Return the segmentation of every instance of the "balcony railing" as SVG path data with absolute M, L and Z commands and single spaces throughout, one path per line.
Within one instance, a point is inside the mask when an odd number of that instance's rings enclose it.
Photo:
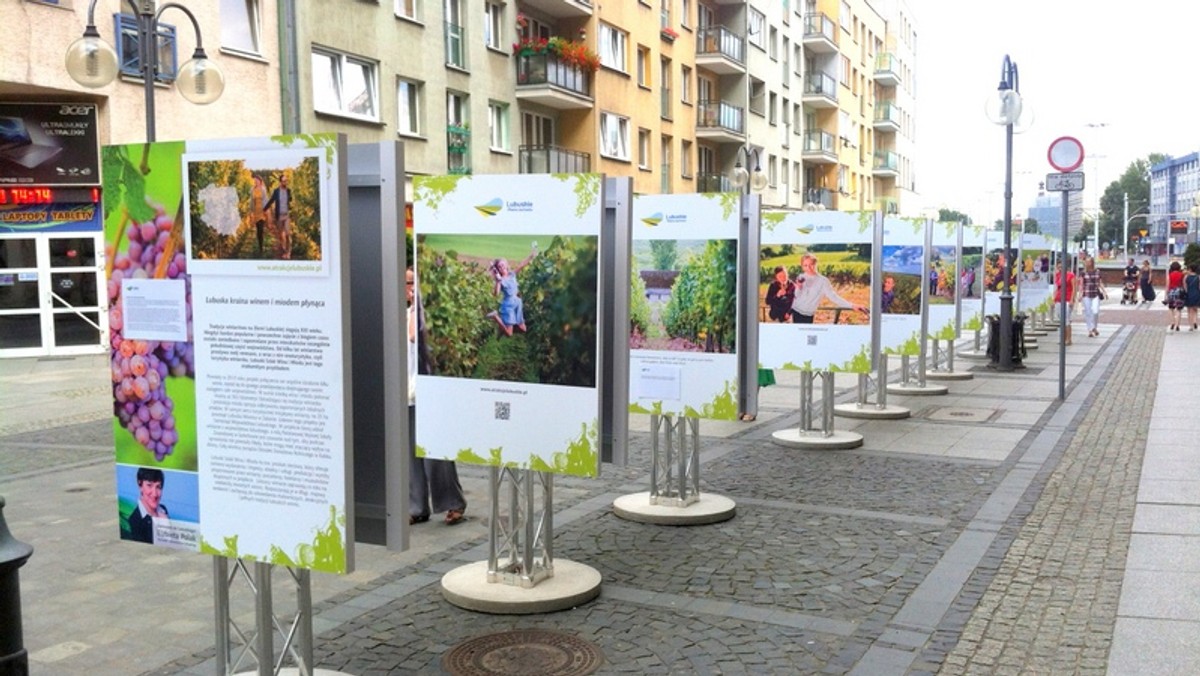
M 519 56 L 516 62 L 518 86 L 549 84 L 586 96 L 590 96 L 591 74 L 574 65 L 565 63 L 556 55 L 544 53 L 523 55 Z
M 902 65 L 899 59 L 891 52 L 884 52 L 877 54 L 875 61 L 875 79 L 883 84 L 894 86 L 899 83 Z
M 662 120 L 673 121 L 671 90 L 669 87 L 661 87 L 660 91 L 661 111 L 660 115 Z
M 464 39 L 464 30 L 462 26 L 448 22 L 444 22 L 445 61 L 447 65 L 466 70 L 467 64 L 467 54 L 466 43 Z
M 818 130 L 809 130 L 804 133 L 803 142 L 803 152 L 816 152 L 836 154 L 836 145 L 834 136 L 830 133 Z
M 834 208 L 833 197 L 833 192 L 824 188 L 804 188 L 804 200 L 805 204 L 811 204 L 823 206 L 825 210 L 831 210 Z
M 706 193 L 733 192 L 734 190 L 731 179 L 723 174 L 711 173 L 698 173 L 696 179 L 697 192 Z
M 901 111 L 893 102 L 884 102 L 876 107 L 874 122 L 877 125 L 893 125 L 898 128 L 901 124 Z
M 815 71 L 807 74 L 805 78 L 804 95 L 816 95 L 826 97 L 834 101 L 838 100 L 837 82 L 833 77 L 822 72 Z
M 705 27 L 698 32 L 697 47 L 697 55 L 721 55 L 740 63 L 744 63 L 745 51 L 745 41 L 744 37 L 735 33 L 723 26 L 718 25 Z
M 876 150 L 874 154 L 873 161 L 873 169 L 877 171 L 884 171 L 899 172 L 899 157 L 897 153 L 889 151 L 880 151 Z
M 449 174 L 471 174 L 470 142 L 471 134 L 470 129 L 464 125 L 450 124 L 447 128 L 447 166 Z
M 519 166 L 519 172 L 527 174 L 565 173 L 587 173 L 591 172 L 590 154 L 554 145 L 521 145 L 518 150 Z
M 826 40 L 834 45 L 838 44 L 837 35 L 837 27 L 834 21 L 826 15 L 822 13 L 806 15 L 804 19 L 804 30 L 802 39 L 806 40 L 821 39 Z
M 702 101 L 698 104 L 697 113 L 697 126 L 703 128 L 722 128 L 738 134 L 744 133 L 745 125 L 745 114 L 744 109 L 722 101 Z

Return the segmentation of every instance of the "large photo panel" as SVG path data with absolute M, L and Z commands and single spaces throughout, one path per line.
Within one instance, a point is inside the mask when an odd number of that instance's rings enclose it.
M 1055 250 L 1055 240 L 1038 233 L 1021 233 L 1021 260 L 1017 275 L 1019 290 L 1017 311 L 1023 312 L 1046 311 L 1052 301 L 1053 289 L 1053 261 Z
M 941 279 L 940 271 L 928 262 L 925 233 L 927 222 L 923 219 L 906 219 L 889 217 L 884 219 L 883 246 L 881 262 L 882 277 L 881 281 L 880 348 L 884 354 L 916 356 L 920 353 L 922 297 L 932 291 L 935 295 Z
M 737 419 L 737 299 L 738 194 L 732 193 L 636 196 L 633 207 L 630 313 L 630 412 L 733 420 Z
M 415 379 L 417 455 L 463 462 L 593 477 L 599 470 L 599 249 L 602 215 L 601 174 L 557 174 L 553 175 L 417 177 L 414 184 L 415 272 L 430 364 Z
M 762 368 L 865 373 L 871 370 L 871 338 L 870 311 L 873 289 L 871 274 L 873 231 L 872 213 L 829 212 L 769 212 L 763 214 L 758 273 L 759 279 L 757 299 L 759 330 L 759 359 Z
M 960 299 L 960 333 L 973 332 L 983 329 L 984 301 L 984 291 L 986 286 L 985 253 L 987 230 L 983 226 L 973 225 L 961 225 L 962 245 L 960 256 L 960 264 L 966 277 Z M 991 306 L 997 310 L 999 306 Z
M 928 326 L 929 338 L 939 340 L 955 340 L 959 337 L 957 324 L 958 304 L 962 296 L 969 288 L 970 277 L 967 270 L 961 267 L 958 254 L 958 236 L 959 228 L 957 222 L 937 222 L 932 224 L 932 236 L 931 267 L 935 277 L 931 276 Z

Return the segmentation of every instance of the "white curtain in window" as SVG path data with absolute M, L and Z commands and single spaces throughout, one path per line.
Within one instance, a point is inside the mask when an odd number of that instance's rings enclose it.
M 312 56 L 314 107 L 319 110 L 332 111 L 340 111 L 340 103 L 338 94 L 336 58 L 332 55 L 314 52 Z
M 418 84 L 407 81 L 400 81 L 398 89 L 399 129 L 401 133 L 416 134 L 420 132 L 418 121 L 419 104 L 418 99 Z
M 613 27 L 601 23 L 600 28 L 600 53 L 601 63 L 608 67 L 624 71 L 623 44 L 623 35 Z

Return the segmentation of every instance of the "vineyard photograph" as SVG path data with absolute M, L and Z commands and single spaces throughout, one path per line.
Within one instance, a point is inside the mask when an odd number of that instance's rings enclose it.
M 962 286 L 962 293 L 964 298 L 979 298 L 981 294 L 982 284 L 985 277 L 983 265 L 984 257 L 982 247 L 963 247 L 961 256 L 963 269 L 968 271 L 968 283 Z
M 930 289 L 929 301 L 931 305 L 950 305 L 954 304 L 957 291 L 966 284 L 966 279 L 958 273 L 958 268 L 956 262 L 956 246 L 934 246 L 931 251 L 931 264 L 933 272 L 936 276 L 936 282 L 931 278 L 928 282 Z
M 630 315 L 630 348 L 637 350 L 731 353 L 735 352 L 736 320 L 737 240 L 635 240 L 632 245 Z
M 191 249 L 192 259 L 247 260 L 321 260 L 321 206 L 319 160 L 315 157 L 306 157 L 295 166 L 249 168 L 243 158 L 187 162 Z
M 984 271 L 987 290 L 999 292 L 1003 290 L 1003 282 L 1001 269 L 1005 260 L 1003 247 L 990 250 L 984 257 Z M 1016 292 L 1016 278 L 1017 272 L 1016 265 L 1010 265 L 1009 270 L 1009 292 Z M 1010 249 L 1007 260 L 1017 261 L 1017 249 Z
M 773 313 L 768 301 L 768 291 L 774 283 L 777 289 L 782 287 L 793 292 L 811 279 L 824 291 L 812 321 L 816 324 L 869 325 L 870 313 L 853 308 L 870 308 L 871 292 L 872 245 L 868 243 L 830 243 L 806 245 L 790 244 L 760 246 L 758 298 L 758 319 L 760 323 L 789 323 L 794 318 L 782 308 Z M 803 261 L 807 255 L 815 258 L 814 274 L 804 274 Z
M 921 301 L 922 285 L 930 285 L 928 272 L 923 269 L 924 247 L 911 245 L 883 245 L 882 250 L 882 272 L 881 289 L 882 295 L 881 310 L 883 314 L 902 315 L 919 315 L 921 311 Z
M 596 387 L 598 295 L 598 240 L 597 236 L 453 234 L 418 234 L 415 272 L 426 319 L 432 374 L 452 377 L 584 387 Z

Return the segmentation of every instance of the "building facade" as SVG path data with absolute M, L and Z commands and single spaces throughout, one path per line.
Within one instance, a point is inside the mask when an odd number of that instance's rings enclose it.
M 1146 252 L 1157 255 L 1181 255 L 1183 247 L 1188 243 L 1197 241 L 1198 226 L 1194 208 L 1200 204 L 1200 153 L 1191 153 L 1178 158 L 1171 158 L 1150 167 L 1150 216 L 1146 218 L 1148 232 L 1147 236 L 1148 242 L 1142 242 Z

